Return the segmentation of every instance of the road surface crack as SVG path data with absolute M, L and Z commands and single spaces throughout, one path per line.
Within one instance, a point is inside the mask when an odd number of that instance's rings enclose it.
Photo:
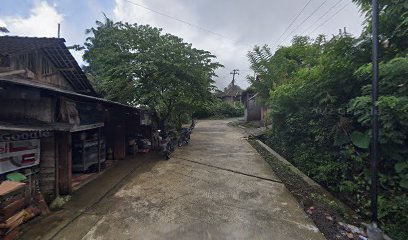
M 220 167 L 209 164 L 204 163 L 196 161 L 183 158 L 179 157 L 176 157 L 181 160 L 190 162 L 202 165 L 213 168 L 230 172 L 237 174 L 238 174 L 242 175 L 259 179 L 267 181 L 275 182 L 276 183 L 283 184 L 283 182 L 281 181 L 276 180 L 269 178 L 267 178 L 250 174 L 241 172 L 234 170 Z

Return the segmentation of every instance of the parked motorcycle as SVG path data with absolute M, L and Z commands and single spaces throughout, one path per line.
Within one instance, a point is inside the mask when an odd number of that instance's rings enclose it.
M 192 130 L 191 128 L 182 128 L 180 131 L 180 136 L 178 142 L 178 146 L 180 147 L 184 145 L 187 145 L 189 143 L 190 139 L 190 137 Z
M 168 134 L 164 132 L 162 132 L 161 136 L 160 145 L 162 153 L 166 160 L 169 160 L 171 156 L 171 154 L 175 151 L 176 147 L 176 140 Z
M 160 149 L 164 156 L 166 160 L 170 159 L 171 155 L 175 150 L 177 146 L 180 147 L 188 144 L 190 140 L 190 136 L 192 132 L 192 128 L 188 128 L 183 128 L 177 133 L 178 132 L 174 132 L 168 133 L 169 132 L 159 130 L 159 134 L 160 138 L 159 139 Z
M 196 119 L 192 119 L 192 124 L 191 122 L 190 128 L 191 130 L 194 129 L 197 121 Z

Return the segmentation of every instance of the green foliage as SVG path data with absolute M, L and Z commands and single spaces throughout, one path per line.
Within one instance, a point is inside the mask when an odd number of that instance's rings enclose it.
M 364 149 L 368 149 L 369 148 L 370 140 L 370 135 L 369 137 L 368 133 L 364 133 L 357 131 L 353 131 L 351 135 L 351 140 L 354 145 L 360 148 Z
M 379 217 L 385 228 L 397 239 L 405 239 L 407 235 L 406 231 L 401 231 L 401 229 L 407 229 L 403 222 L 408 222 L 408 217 L 407 198 L 406 194 L 408 187 L 408 111 L 408 90 L 406 84 L 406 79 L 408 75 L 408 57 L 397 57 L 387 62 L 381 63 L 380 68 L 380 80 L 379 84 L 380 96 L 378 103 L 381 128 L 380 129 L 380 144 L 382 156 L 380 162 L 380 178 L 381 192 L 379 204 Z M 370 93 L 371 87 L 368 85 L 362 88 L 363 95 L 355 98 L 350 101 L 349 110 L 354 113 L 357 128 L 365 130 L 369 129 L 371 121 L 370 116 Z M 370 79 L 371 75 L 370 64 L 358 70 L 356 75 L 362 78 Z
M 233 104 L 223 102 L 220 104 L 216 105 L 215 109 L 214 110 L 214 116 L 212 117 L 219 118 L 223 118 L 238 117 L 242 117 L 244 114 L 244 109 L 243 105 L 239 102 L 236 102 Z
M 85 49 L 84 59 L 89 65 L 84 69 L 91 78 L 96 90 L 106 98 L 127 104 L 147 106 L 155 111 L 157 119 L 162 126 L 171 125 L 180 125 L 184 115 L 191 115 L 194 111 L 211 98 L 214 83 L 212 79 L 215 75 L 214 71 L 222 65 L 214 61 L 215 57 L 209 52 L 193 48 L 190 44 L 186 43 L 179 37 L 169 34 L 163 34 L 161 29 L 155 28 L 148 25 L 143 25 L 115 22 L 107 18 L 104 23 L 97 21 L 97 27 L 86 30 L 90 35 L 84 45 Z
M 251 69 L 257 73 L 259 80 L 251 76 L 248 76 L 248 80 L 260 95 L 264 99 L 268 98 L 269 90 L 274 88 L 282 83 L 287 82 L 300 68 L 312 66 L 316 64 L 318 53 L 320 52 L 322 43 L 325 41 L 323 36 L 310 45 L 311 38 L 305 37 L 295 37 L 293 40 L 293 44 L 291 48 L 286 48 L 282 47 L 277 50 L 275 54 L 271 54 L 271 50 L 266 44 L 262 47 L 257 46 L 251 51 L 247 55 L 251 65 Z
M 383 46 L 382 53 L 383 51 L 383 58 L 389 60 L 396 56 L 402 56 L 407 53 L 408 49 L 408 2 L 405 0 L 379 0 L 380 10 L 380 33 L 381 31 L 380 40 Z M 360 6 L 366 17 L 367 25 L 362 37 L 369 41 L 371 29 L 371 0 L 352 0 Z
M 242 117 L 244 114 L 244 108 L 242 104 L 243 103 L 238 102 L 232 103 L 228 103 L 224 102 L 217 98 L 212 101 L 207 103 L 208 104 L 203 105 L 194 113 L 194 117 L 199 118 L 225 118 Z
M 401 179 L 399 186 L 405 189 L 408 189 L 408 161 L 403 161 L 405 162 L 399 162 L 394 165 L 395 171 Z
M 279 48 L 274 54 L 267 46 L 255 48 L 247 54 L 253 70 L 260 76 L 256 79 L 247 77 L 251 84 L 271 109 L 272 128 L 263 140 L 289 159 L 299 168 L 352 206 L 364 217 L 369 217 L 370 196 L 370 164 L 369 147 L 371 135 L 371 78 L 372 78 L 370 26 L 369 14 L 371 10 L 370 0 L 355 0 L 367 15 L 366 30 L 359 39 L 348 35 L 336 36 L 327 41 L 323 36 L 314 41 L 307 37 L 296 37 L 291 46 Z M 382 0 L 380 21 L 382 61 L 380 65 L 380 80 L 379 85 L 380 97 L 378 102 L 380 125 L 380 139 L 381 157 L 379 165 L 379 220 L 383 229 L 395 239 L 408 239 L 408 198 L 407 194 L 408 184 L 408 57 L 407 53 L 408 33 L 408 5 L 402 0 Z

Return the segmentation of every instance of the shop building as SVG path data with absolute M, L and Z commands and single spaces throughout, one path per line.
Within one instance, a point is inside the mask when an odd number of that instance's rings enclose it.
M 150 111 L 132 107 L 98 97 L 86 76 L 65 45 L 65 39 L 56 38 L 12 37 L 5 36 L 0 38 L 0 182 L 6 179 L 8 174 L 15 172 L 21 173 L 29 177 L 31 191 L 40 191 L 48 202 L 52 201 L 57 195 L 71 194 L 73 190 L 73 175 L 93 171 L 99 172 L 104 166 L 107 159 L 122 160 L 129 155 L 135 153 L 134 147 L 138 138 L 151 142 L 155 130 Z

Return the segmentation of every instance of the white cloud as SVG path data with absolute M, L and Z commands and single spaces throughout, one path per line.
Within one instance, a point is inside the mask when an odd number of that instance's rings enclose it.
M 229 74 L 234 67 L 240 69 L 240 76 L 238 76 L 237 83 L 244 88 L 249 85 L 245 79 L 245 75 L 253 75 L 246 54 L 256 44 L 260 45 L 267 44 L 272 47 L 276 45 L 275 41 L 284 31 L 293 18 L 305 4 L 305 0 L 277 1 L 260 0 L 248 1 L 225 0 L 221 1 L 217 0 L 174 0 L 170 1 L 156 0 L 115 0 L 115 6 L 113 12 L 113 20 L 133 23 L 146 24 L 163 28 L 164 32 L 176 35 L 193 44 L 194 47 L 210 51 L 218 57 L 218 61 L 226 67 L 217 71 L 219 78 L 215 79 L 218 87 L 222 88 L 230 82 L 233 77 Z M 360 34 L 362 20 L 357 7 L 353 4 L 345 3 L 350 5 L 328 22 L 315 31 L 311 36 L 314 37 L 321 33 L 327 34 L 329 37 L 337 32 L 339 28 L 347 27 L 349 33 Z M 336 12 L 339 7 L 335 8 L 325 17 L 321 18 L 328 9 L 332 8 L 337 0 L 332 0 L 312 16 L 308 21 L 302 21 L 322 3 L 316 2 L 306 10 L 288 32 L 289 35 L 285 41 L 281 41 L 278 45 L 288 45 L 294 35 L 302 33 L 308 26 L 312 29 L 325 21 Z M 228 37 L 224 38 L 199 28 L 204 28 Z M 190 25 L 171 18 L 172 17 L 191 23 Z M 292 29 L 296 30 L 291 35 Z M 144 6 L 152 10 L 147 10 Z M 130 1 L 136 4 L 129 3 Z
M 49 5 L 46 1 L 36 1 L 34 6 L 30 13 L 26 18 L 19 16 L 0 16 L 0 26 L 5 26 L 10 31 L 9 35 L 27 36 L 36 37 L 57 37 L 57 24 L 63 22 L 63 15 L 58 12 L 55 5 L 53 6 Z
M 6 27 L 7 26 L 6 22 L 4 22 L 1 18 L 0 21 L 0 27 Z
M 193 28 L 176 20 L 159 14 L 145 8 L 144 7 L 160 12 L 164 9 L 169 10 L 164 14 L 177 18 L 179 13 L 183 13 L 182 19 L 189 19 L 193 22 L 195 16 L 188 13 L 188 10 L 182 2 L 178 1 L 160 1 L 159 7 L 156 5 L 158 1 L 134 0 L 130 2 L 126 0 L 115 0 L 115 6 L 113 12 L 114 16 L 114 20 L 149 25 L 163 29 L 164 32 L 173 34 L 186 39 L 186 40 L 191 42 L 191 38 L 198 37 L 199 33 Z
M 243 62 L 239 60 L 245 59 L 245 56 L 248 46 L 242 46 L 229 39 L 224 38 L 204 31 L 198 28 L 156 13 L 142 7 L 132 4 L 125 0 L 115 0 L 115 6 L 113 12 L 114 16 L 114 20 L 142 24 L 148 24 L 153 26 L 163 28 L 164 33 L 169 33 L 181 37 L 185 41 L 193 44 L 193 47 L 210 51 L 219 58 L 216 60 L 227 67 L 216 72 L 219 76 L 216 85 L 222 88 L 230 83 L 229 74 L 231 66 L 238 67 L 242 67 L 236 62 Z M 163 1 L 158 5 L 151 2 L 144 0 L 135 0 L 133 2 L 141 5 L 166 14 L 175 18 L 185 20 L 192 23 L 198 22 L 197 16 L 192 13 L 182 1 Z M 248 85 L 242 76 L 242 86 Z M 246 60 L 242 65 L 248 68 Z
M 139 15 L 138 16 L 137 18 L 141 17 L 138 12 L 135 11 L 139 10 L 134 5 L 130 5 L 129 3 L 124 0 L 115 0 L 115 6 L 113 10 L 114 16 L 114 20 L 121 21 L 130 22 L 133 17 L 133 23 L 135 18 L 136 18 L 135 15 Z

